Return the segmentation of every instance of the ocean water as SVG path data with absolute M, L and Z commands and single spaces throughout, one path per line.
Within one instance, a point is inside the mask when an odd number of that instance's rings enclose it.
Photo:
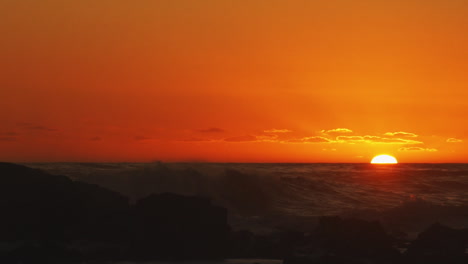
M 189 195 L 198 195 L 211 197 L 213 202 L 229 209 L 231 224 L 236 228 L 268 230 L 280 227 L 303 229 L 312 228 L 315 218 L 325 215 L 341 215 L 381 220 L 388 225 L 404 229 L 421 229 L 434 222 L 441 222 L 458 227 L 468 227 L 468 164 L 403 164 L 387 165 L 365 164 L 232 164 L 210 163 L 35 163 L 26 165 L 42 169 L 51 173 L 65 175 L 71 178 L 101 185 L 124 194 L 134 201 L 151 193 L 172 192 Z

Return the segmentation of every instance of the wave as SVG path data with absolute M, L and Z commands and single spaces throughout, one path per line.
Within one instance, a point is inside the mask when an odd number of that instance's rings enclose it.
M 282 220 L 314 218 L 323 215 L 342 215 L 351 214 L 380 219 L 387 224 L 404 229 L 413 229 L 437 221 L 459 226 L 468 220 L 467 214 L 468 196 L 465 191 L 468 187 L 468 166 L 464 164 L 403 164 L 396 166 L 377 167 L 367 164 L 220 164 L 198 163 L 157 163 L 62 163 L 28 164 L 28 166 L 38 167 L 53 173 L 66 175 L 72 178 L 100 185 L 119 192 L 135 200 L 153 193 L 171 192 L 181 194 L 211 197 L 213 202 L 228 208 L 233 218 L 239 221 L 256 221 L 263 224 L 276 225 Z

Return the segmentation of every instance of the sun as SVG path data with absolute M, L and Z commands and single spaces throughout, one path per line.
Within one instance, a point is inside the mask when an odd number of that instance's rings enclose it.
M 372 159 L 371 164 L 397 164 L 398 162 L 395 157 L 388 155 L 380 155 L 376 156 Z

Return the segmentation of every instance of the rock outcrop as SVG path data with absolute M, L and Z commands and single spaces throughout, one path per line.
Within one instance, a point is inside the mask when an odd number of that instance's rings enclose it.
M 151 195 L 137 201 L 135 205 L 130 205 L 127 197 L 99 186 L 71 180 L 65 176 L 51 175 L 40 170 L 9 163 L 0 163 L 0 227 L 0 262 L 20 262 L 27 263 L 31 261 L 53 263 L 67 263 L 72 260 L 159 260 L 182 259 L 187 260 L 224 258 L 229 231 L 226 209 L 212 205 L 209 199 L 171 194 Z

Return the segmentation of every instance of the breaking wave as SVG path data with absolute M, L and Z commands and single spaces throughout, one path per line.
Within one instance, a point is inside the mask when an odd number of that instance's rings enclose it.
M 231 218 L 240 223 L 252 224 L 256 222 L 260 226 L 271 226 L 285 224 L 297 225 L 301 219 L 308 219 L 323 215 L 349 215 L 368 218 L 376 218 L 392 226 L 404 229 L 413 229 L 422 228 L 436 221 L 461 227 L 468 222 L 468 195 L 466 191 L 468 187 L 468 164 L 401 164 L 389 166 L 382 166 L 367 164 L 256 164 L 158 163 L 47 163 L 26 165 L 43 169 L 52 173 L 66 175 L 72 178 L 101 185 L 129 196 L 134 200 L 153 193 L 170 192 L 211 197 L 215 202 L 228 208 L 232 214 Z

